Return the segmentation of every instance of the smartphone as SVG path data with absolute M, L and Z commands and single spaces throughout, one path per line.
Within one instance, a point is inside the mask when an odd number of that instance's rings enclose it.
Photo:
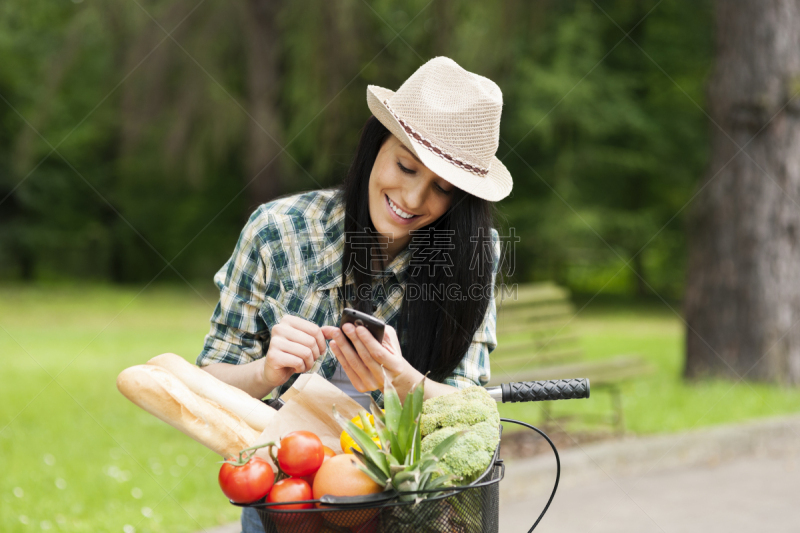
M 351 308 L 345 308 L 342 313 L 339 327 L 341 329 L 344 324 L 350 323 L 356 326 L 363 326 L 367 328 L 376 340 L 380 343 L 383 339 L 385 327 L 385 323 L 381 320 L 369 314 L 361 312 Z
M 385 323 L 381 320 L 369 314 L 365 313 L 349 308 L 345 308 L 340 319 L 340 329 L 344 324 L 349 323 L 359 326 L 361 325 L 366 327 L 377 341 L 382 343 L 385 327 Z M 304 372 L 307 374 L 313 374 L 317 372 L 321 365 L 323 357 L 319 357 L 310 370 Z M 352 343 L 348 337 L 344 335 L 348 342 L 352 345 Z

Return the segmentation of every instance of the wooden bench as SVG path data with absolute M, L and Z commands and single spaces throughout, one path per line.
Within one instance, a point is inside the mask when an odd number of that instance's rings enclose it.
M 526 381 L 582 377 L 590 379 L 592 390 L 605 389 L 610 391 L 613 411 L 611 422 L 617 432 L 624 432 L 624 423 L 620 387 L 623 382 L 652 373 L 653 367 L 639 355 L 619 355 L 599 360 L 585 360 L 579 337 L 575 330 L 575 310 L 568 290 L 553 283 L 537 283 L 516 286 L 516 291 L 510 287 L 496 295 L 498 347 L 491 354 L 492 377 L 489 386 L 512 381 Z M 545 416 L 550 416 L 550 404 L 544 403 Z

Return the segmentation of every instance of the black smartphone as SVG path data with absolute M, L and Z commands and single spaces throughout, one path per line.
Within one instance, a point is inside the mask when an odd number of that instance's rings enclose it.
M 382 342 L 385 328 L 385 323 L 381 320 L 369 314 L 365 313 L 349 308 L 345 308 L 342 313 L 339 327 L 341 329 L 344 324 L 350 323 L 356 326 L 362 326 L 366 327 L 378 342 Z

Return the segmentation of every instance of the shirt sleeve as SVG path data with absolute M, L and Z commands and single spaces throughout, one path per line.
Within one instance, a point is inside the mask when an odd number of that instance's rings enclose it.
M 500 245 L 498 232 L 492 228 L 492 245 L 494 256 L 491 280 L 491 297 L 483 321 L 477 330 L 467 351 L 460 364 L 456 367 L 451 375 L 444 380 L 445 384 L 459 388 L 464 388 L 475 385 L 486 386 L 491 378 L 489 355 L 497 346 L 496 325 L 497 320 L 494 288 L 500 260 Z
M 261 218 L 257 210 L 243 229 L 232 256 L 213 278 L 220 292 L 220 298 L 211 318 L 211 328 L 205 339 L 203 348 L 197 359 L 197 365 L 204 366 L 214 363 L 244 364 L 263 357 L 268 346 L 270 331 L 259 312 L 264 303 L 264 297 L 269 286 L 277 282 L 273 278 L 273 269 L 266 267 L 263 258 L 265 245 L 258 237 L 258 229 Z

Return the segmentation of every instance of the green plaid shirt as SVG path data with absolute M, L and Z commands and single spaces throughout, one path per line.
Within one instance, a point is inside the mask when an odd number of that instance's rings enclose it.
M 280 199 L 262 205 L 252 214 L 241 234 L 232 256 L 213 278 L 220 291 L 220 299 L 211 317 L 211 327 L 197 361 L 200 366 L 216 363 L 244 364 L 265 356 L 269 344 L 271 328 L 287 313 L 301 317 L 319 325 L 338 325 L 343 306 L 340 294 L 344 244 L 344 206 L 340 193 L 332 190 L 319 190 Z M 485 317 L 462 361 L 444 383 L 461 388 L 473 385 L 486 385 L 490 377 L 489 353 L 496 347 L 496 307 L 492 297 Z M 402 290 L 391 290 L 399 287 L 404 289 L 411 252 L 408 247 L 393 259 L 385 271 L 373 281 L 373 314 L 396 329 L 402 302 Z M 329 348 L 317 365 L 319 374 L 330 380 L 339 364 Z M 495 258 L 499 257 L 499 242 L 497 232 L 492 230 Z M 277 390 L 282 394 L 297 378 L 297 374 Z M 370 394 L 382 406 L 382 393 L 378 390 Z M 492 280 L 494 284 L 497 267 L 496 259 Z

